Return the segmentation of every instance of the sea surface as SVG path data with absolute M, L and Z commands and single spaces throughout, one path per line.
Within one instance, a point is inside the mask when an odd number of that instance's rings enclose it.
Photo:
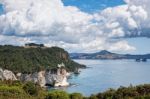
M 109 89 L 110 88 L 115 88 L 115 89 L 121 86 L 126 86 L 144 84 L 150 84 L 150 60 L 147 62 L 135 62 L 135 60 L 75 60 L 76 62 L 87 65 L 89 68 L 85 69 L 82 69 L 80 74 L 78 75 L 73 75 L 69 78 L 69 82 L 72 84 L 71 86 L 66 88 L 61 88 L 64 90 L 70 93 L 77 92 L 79 92 L 86 96 L 88 96 L 92 94 L 95 94 L 99 92 L 103 92 Z
M 146 62 L 135 62 L 135 60 L 75 60 L 76 62 L 87 65 L 89 68 L 81 70 L 81 73 L 78 75 L 72 75 L 69 80 L 69 82 L 73 84 L 73 85 L 64 89 L 66 91 L 70 93 L 75 92 L 79 92 L 86 96 L 100 92 L 102 92 L 107 90 L 110 88 L 115 88 L 115 89 L 121 86 L 131 86 L 129 85 L 149 84 L 150 82 L 150 60 L 149 60 Z

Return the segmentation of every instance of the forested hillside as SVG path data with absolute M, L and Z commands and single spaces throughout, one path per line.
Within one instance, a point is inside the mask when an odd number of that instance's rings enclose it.
M 70 71 L 74 71 L 77 69 L 75 68 L 83 67 L 85 67 L 84 66 L 77 63 L 71 60 L 68 53 L 63 49 L 56 47 L 50 47 L 52 48 L 44 47 L 23 47 L 7 45 L 3 45 L 5 46 L 0 46 L 0 67 L 2 68 L 11 70 L 16 73 L 19 72 L 25 73 L 29 73 L 38 71 L 42 70 L 49 69 L 57 67 L 57 64 L 59 64 L 63 62 L 66 66 L 66 68 Z

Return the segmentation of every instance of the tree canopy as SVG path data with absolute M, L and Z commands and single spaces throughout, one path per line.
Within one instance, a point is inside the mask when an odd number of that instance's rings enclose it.
M 83 66 L 79 64 L 70 59 L 69 55 L 64 49 L 57 47 L 52 47 L 50 48 L 46 47 L 28 48 L 16 46 L 8 45 L 3 45 L 5 46 L 0 46 L 0 67 L 2 68 L 11 70 L 16 73 L 19 72 L 24 72 L 29 73 L 38 71 L 47 69 L 56 68 L 57 66 L 57 64 L 64 63 L 66 67 L 69 71 L 75 71 L 76 68 L 79 68 Z

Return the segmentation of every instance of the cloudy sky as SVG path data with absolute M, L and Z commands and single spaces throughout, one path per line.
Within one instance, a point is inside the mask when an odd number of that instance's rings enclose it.
M 70 52 L 96 52 L 102 50 L 108 50 L 113 52 L 124 53 L 130 53 L 139 54 L 150 53 L 150 47 L 149 45 L 150 41 L 149 36 L 150 38 L 150 31 L 149 33 L 150 27 L 150 0 L 0 0 L 0 45 L 8 44 L 19 45 L 23 45 L 26 43 L 43 43 L 47 46 L 58 46 L 64 48 Z

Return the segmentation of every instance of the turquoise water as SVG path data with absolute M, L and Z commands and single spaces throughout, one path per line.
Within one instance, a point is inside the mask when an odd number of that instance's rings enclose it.
M 83 94 L 84 95 L 88 96 L 95 93 L 102 92 L 110 88 L 117 88 L 121 86 L 125 86 L 142 84 L 150 83 L 150 61 L 146 62 L 136 62 L 133 60 L 74 60 L 77 61 L 79 63 L 81 63 L 86 65 L 91 68 L 89 68 L 81 70 L 81 73 L 78 75 L 72 75 L 70 79 L 69 80 L 70 83 L 75 84 L 65 89 L 63 89 L 70 93 L 75 92 L 79 92 Z

